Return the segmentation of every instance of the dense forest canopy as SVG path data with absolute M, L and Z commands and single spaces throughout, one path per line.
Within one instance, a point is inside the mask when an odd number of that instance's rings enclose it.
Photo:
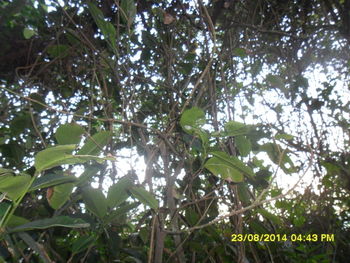
M 0 200 L 0 262 L 313 262 L 346 262 L 349 257 L 350 154 L 349 150 L 350 96 L 349 80 L 350 58 L 350 0 L 213 0 L 209 1 L 113 0 L 88 1 L 68 0 L 6 0 L 0 2 Z

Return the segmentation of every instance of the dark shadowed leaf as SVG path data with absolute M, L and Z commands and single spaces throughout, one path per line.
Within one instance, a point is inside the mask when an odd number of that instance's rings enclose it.
M 77 228 L 85 228 L 91 226 L 83 220 L 79 218 L 74 218 L 67 216 L 58 216 L 52 218 L 36 220 L 26 224 L 13 228 L 8 231 L 11 233 L 15 232 L 19 232 L 37 229 L 45 229 L 60 226 L 58 227 Z
M 85 250 L 86 249 L 96 241 L 96 238 L 93 236 L 82 236 L 75 240 L 72 246 L 72 253 L 74 253 L 75 254 Z
M 50 187 L 60 184 L 77 181 L 77 178 L 74 176 L 60 174 L 56 174 L 52 173 L 51 174 L 47 174 L 43 175 L 40 177 L 35 179 L 29 191 Z
M 51 45 L 53 46 L 49 46 L 47 50 L 48 54 L 52 56 L 53 57 L 64 57 L 68 55 L 69 47 L 68 45 Z
M 17 216 L 16 215 L 12 215 L 7 224 L 8 227 L 15 227 L 20 225 L 25 224 L 29 222 L 29 220 L 23 217 Z M 3 217 L 10 207 L 11 205 L 8 203 L 1 202 L 0 205 L 0 219 Z

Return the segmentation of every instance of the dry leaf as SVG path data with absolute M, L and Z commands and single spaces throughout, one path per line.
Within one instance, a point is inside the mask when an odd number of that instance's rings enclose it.
M 47 189 L 46 196 L 47 200 L 49 201 L 53 195 L 54 191 L 53 187 L 51 187 Z

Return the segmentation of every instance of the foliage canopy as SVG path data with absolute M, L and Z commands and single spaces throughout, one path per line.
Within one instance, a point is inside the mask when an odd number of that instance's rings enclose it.
M 82 1 L 6 0 L 0 2 L 0 194 L 0 262 L 315 262 L 346 262 L 349 257 L 349 215 L 350 167 L 349 137 L 350 0 L 227 0 L 199 1 L 118 0 Z M 288 236 L 274 242 L 232 242 L 235 237 L 246 234 Z M 334 234 L 334 241 L 320 240 L 322 234 Z

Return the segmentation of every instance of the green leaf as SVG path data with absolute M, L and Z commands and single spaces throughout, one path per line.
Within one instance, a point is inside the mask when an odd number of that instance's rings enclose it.
M 196 130 L 198 130 L 204 123 L 205 125 L 205 115 L 204 111 L 197 107 L 192 108 L 184 111 L 182 115 L 180 120 L 180 124 L 183 130 L 191 134 Z
M 240 172 L 247 176 L 254 179 L 255 175 L 253 171 L 250 167 L 246 165 L 236 157 L 234 156 L 230 156 L 227 154 L 223 152 L 214 151 L 216 152 L 211 152 L 212 155 L 219 158 L 224 161 L 225 161 L 230 164 L 236 169 Z
M 117 222 L 120 223 L 124 217 L 125 220 L 125 215 L 130 211 L 135 208 L 139 206 L 139 202 L 133 202 L 135 203 L 128 204 L 124 204 L 120 207 L 115 210 L 111 211 L 111 212 L 106 220 L 105 218 L 105 222 L 109 222 L 109 223 L 113 222 Z
M 188 207 L 185 211 L 185 215 L 186 221 L 191 225 L 189 226 L 193 226 L 197 224 L 200 219 L 200 217 L 196 211 L 191 207 Z
M 26 224 L 10 229 L 9 233 L 17 232 L 21 232 L 30 230 L 39 229 L 48 229 L 46 228 L 61 226 L 59 227 L 78 228 L 85 228 L 90 226 L 91 225 L 80 218 L 74 218 L 66 216 L 58 216 L 52 218 L 36 220 Z
M 288 155 L 287 156 L 288 151 L 284 149 L 281 148 L 278 144 L 272 143 L 267 143 L 265 144 L 260 146 L 260 150 L 266 152 L 271 160 L 271 161 L 280 166 L 285 173 L 291 173 L 296 171 L 296 169 L 292 161 Z M 289 167 L 286 166 L 288 165 Z
M 68 55 L 69 51 L 69 47 L 68 45 L 64 45 L 58 44 L 60 45 L 53 45 L 48 47 L 47 51 L 50 56 L 55 57 L 64 57 Z
M 133 186 L 133 182 L 127 177 L 123 177 L 115 184 L 110 187 L 108 192 L 107 199 L 108 207 L 113 208 L 119 205 L 125 201 L 129 196 L 130 195 L 126 192 Z
M 25 129 L 28 128 L 32 128 L 32 122 L 31 117 L 29 113 L 22 113 L 14 118 L 11 122 L 10 124 L 11 134 L 13 136 L 17 136 L 24 132 Z
M 5 193 L 11 200 L 15 200 L 25 193 L 29 185 L 31 180 L 31 176 L 23 173 L 18 175 L 14 175 L 14 173 L 11 173 L 11 170 L 5 169 L 0 169 L 0 192 Z
M 248 185 L 245 183 L 243 183 L 239 185 L 238 190 L 238 195 L 240 200 L 244 206 L 248 206 L 251 202 L 250 201 L 251 197 L 249 191 L 250 193 Z
M 242 123 L 234 121 L 230 121 L 225 124 L 225 135 L 227 136 L 231 136 L 246 135 L 249 131 L 249 130 L 248 126 Z
M 105 145 L 108 143 L 111 137 L 111 132 L 107 131 L 101 131 L 88 138 L 87 140 L 83 147 L 79 150 L 77 154 L 80 155 L 96 155 L 100 153 Z
M 39 261 L 45 263 L 49 263 L 53 262 L 48 258 L 48 256 L 40 246 L 39 243 L 36 242 L 32 236 L 25 232 L 21 232 L 16 235 L 21 238 L 27 246 L 37 254 L 38 254 L 41 260 Z
M 7 224 L 8 227 L 16 227 L 16 226 L 24 224 L 29 222 L 30 221 L 25 218 L 19 216 L 13 215 L 12 215 L 9 220 Z M 11 206 L 9 203 L 5 203 L 4 202 L 0 203 L 0 219 L 2 218 L 10 207 Z
M 233 48 L 233 53 L 234 55 L 242 58 L 247 56 L 247 52 L 246 49 L 242 48 L 235 48 L 234 50 Z
M 244 157 L 248 155 L 251 150 L 251 144 L 250 140 L 245 137 L 247 136 L 240 135 L 235 137 L 235 143 L 239 151 L 240 155 Z
M 95 215 L 100 218 L 106 217 L 107 213 L 107 201 L 104 195 L 101 190 L 90 187 L 87 187 L 83 189 L 82 193 L 84 201 L 88 210 Z
M 158 202 L 154 197 L 153 195 L 143 188 L 141 187 L 134 187 L 130 188 L 130 191 L 135 198 L 144 204 L 147 205 L 155 210 L 159 209 L 158 208 Z
M 269 233 L 269 230 L 257 219 L 254 220 L 250 222 L 250 226 L 254 233 L 261 234 Z
M 23 33 L 23 35 L 25 39 L 29 39 L 33 36 L 36 35 L 36 31 L 32 29 L 28 28 L 24 28 Z
M 0 168 L 0 177 L 3 176 L 14 176 L 15 174 L 12 170 L 8 169 Z
M 52 168 L 60 165 L 67 164 L 75 164 L 82 163 L 93 160 L 100 162 L 107 160 L 114 160 L 114 157 L 101 157 L 90 155 L 73 155 L 69 154 L 75 149 L 76 145 L 60 145 L 54 147 L 48 148 L 38 153 L 35 157 L 35 163 L 34 165 L 38 172 Z
M 135 1 L 133 0 L 124 0 L 121 2 L 121 6 L 122 12 L 121 11 L 122 16 L 121 16 L 123 20 L 127 22 L 128 28 L 131 26 L 135 18 L 137 10 L 136 7 Z
M 37 170 L 39 172 L 59 165 L 63 163 L 61 162 L 68 157 L 66 156 L 71 156 L 70 154 L 76 147 L 76 145 L 60 145 L 62 146 L 57 146 L 45 149 L 45 150 L 39 152 L 35 157 L 35 161 L 34 165 Z
M 83 173 L 76 179 L 78 179 L 77 186 L 83 186 L 87 184 L 90 180 L 93 177 L 102 169 L 101 164 L 95 163 L 91 165 L 85 165 L 85 169 Z
M 76 254 L 85 250 L 86 249 L 96 241 L 96 238 L 93 236 L 82 236 L 75 240 L 72 246 L 72 253 L 75 254 Z
M 274 137 L 278 140 L 282 139 L 287 140 L 293 140 L 294 138 L 294 136 L 289 134 L 278 134 Z
M 52 193 L 49 197 L 48 195 L 47 198 L 49 204 L 52 208 L 56 210 L 66 203 L 67 200 L 69 199 L 70 195 L 72 192 L 75 185 L 74 183 L 67 183 L 65 184 L 61 184 L 52 188 Z
M 57 130 L 55 134 L 55 137 L 58 143 L 59 144 L 63 145 L 70 144 L 77 144 L 81 141 L 81 136 L 84 132 L 84 128 L 77 124 L 71 123 L 73 124 L 65 124 L 60 126 Z
M 77 181 L 77 178 L 74 176 L 60 174 L 56 174 L 52 173 L 53 174 L 46 174 L 40 177 L 35 179 L 29 191 L 33 191 L 39 189 L 50 187 L 61 184 L 66 183 L 73 182 Z
M 32 93 L 28 96 L 33 100 L 35 100 L 35 101 L 31 101 L 31 104 L 33 108 L 34 109 L 38 111 L 41 111 L 45 109 L 46 108 L 42 105 L 41 104 L 45 104 L 44 105 L 46 104 L 44 99 L 43 96 L 38 93 L 34 93 L 36 92 Z M 36 100 L 38 102 L 35 102 Z M 42 103 L 40 104 L 38 103 Z
M 232 166 L 231 164 L 221 159 L 216 157 L 213 157 L 208 160 L 207 161 L 204 166 L 206 168 L 216 176 L 221 178 L 230 182 L 234 182 L 238 183 L 243 181 L 243 174 Z
M 106 21 L 105 22 L 104 16 L 101 10 L 95 6 L 92 2 L 88 2 L 88 8 L 96 24 L 101 31 L 102 34 L 106 40 L 113 50 L 116 50 L 116 31 L 114 27 L 110 22 Z
M 266 210 L 261 208 L 257 208 L 256 211 L 257 212 L 267 219 L 269 220 L 276 225 L 282 225 L 282 221 L 281 221 L 280 217 L 277 216 L 271 213 Z
M 209 137 L 207 133 L 207 132 L 199 130 L 199 131 L 195 134 L 199 136 L 202 142 L 203 149 L 207 149 L 209 144 Z

